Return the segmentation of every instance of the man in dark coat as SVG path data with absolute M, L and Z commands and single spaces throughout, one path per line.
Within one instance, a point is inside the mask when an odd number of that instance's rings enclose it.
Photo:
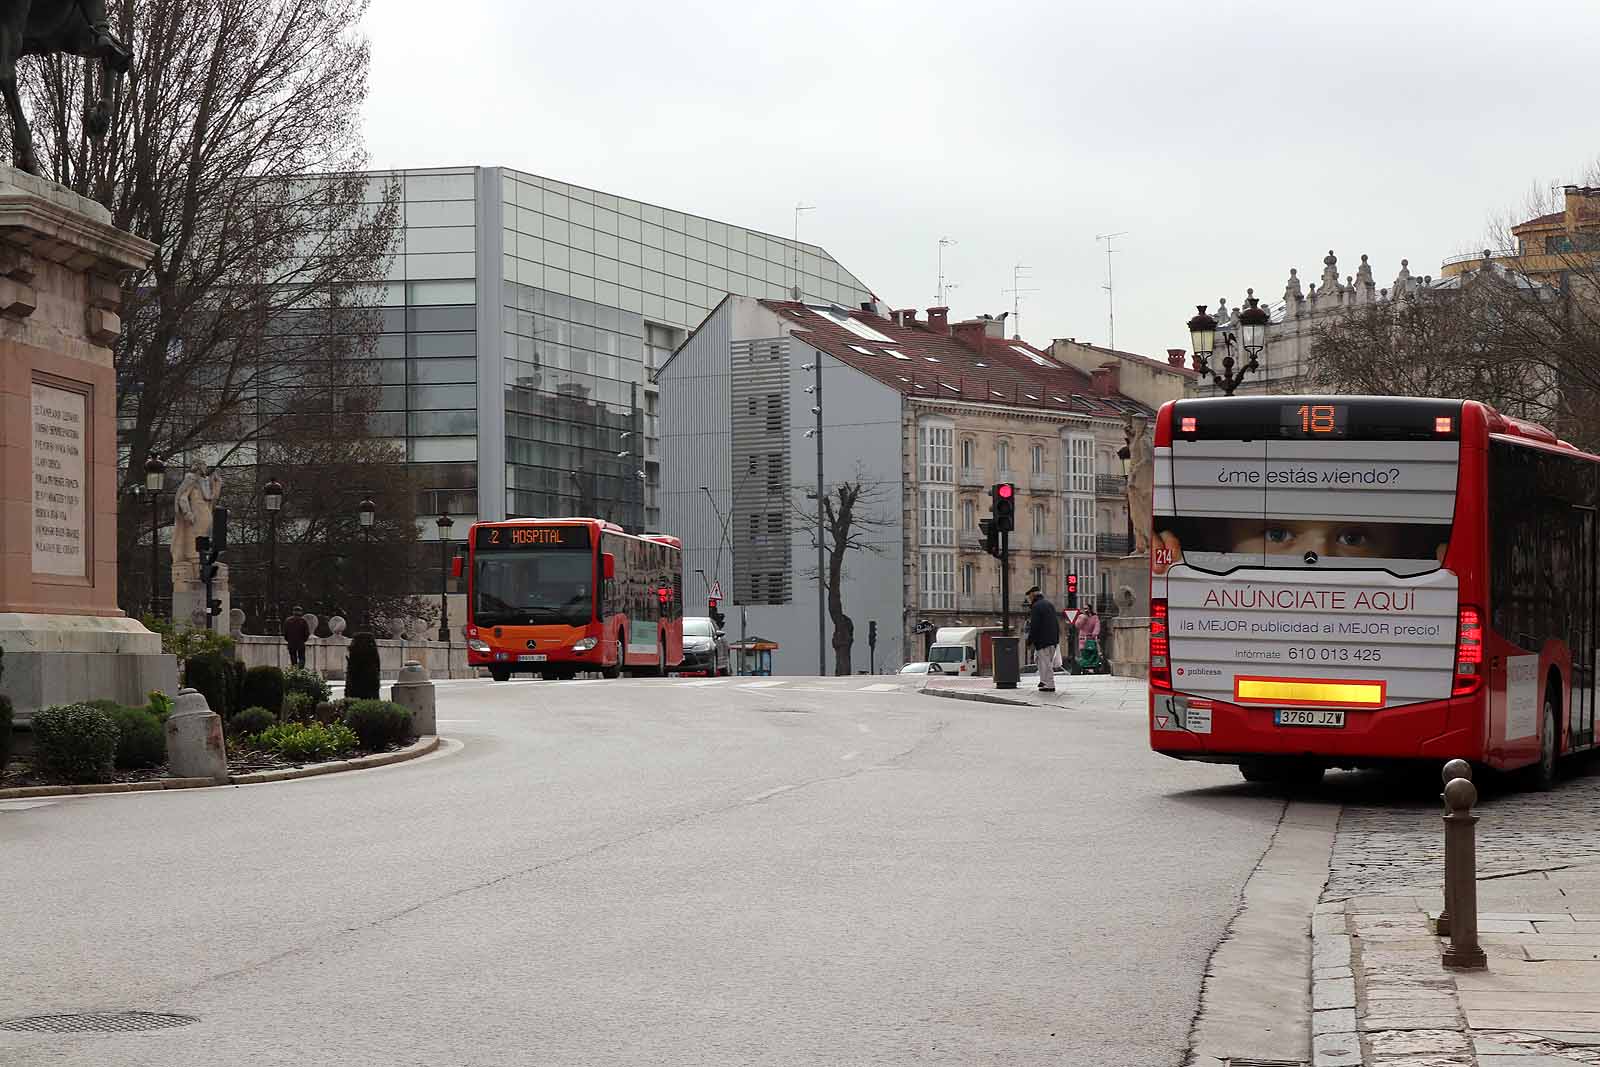
M 303 615 L 303 608 L 296 606 L 292 615 L 284 621 L 282 629 L 284 638 L 288 648 L 292 666 L 304 669 L 305 665 L 305 650 L 310 634 L 310 627 Z
M 1027 641 L 1034 649 L 1039 681 L 1038 687 L 1041 692 L 1055 692 L 1053 675 L 1055 658 L 1060 639 L 1060 628 L 1056 610 L 1038 587 L 1031 587 L 1024 596 L 1030 605 L 1027 633 Z

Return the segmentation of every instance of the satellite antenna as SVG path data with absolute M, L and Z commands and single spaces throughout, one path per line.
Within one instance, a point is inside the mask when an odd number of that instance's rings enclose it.
M 1106 282 L 1103 287 L 1108 297 L 1108 347 L 1115 350 L 1114 332 L 1114 303 L 1112 261 L 1111 256 L 1115 250 L 1112 246 L 1112 240 L 1128 234 L 1127 230 L 1118 232 L 1096 235 L 1096 241 L 1105 241 L 1107 266 L 1106 277 Z
M 944 279 L 943 262 L 943 252 L 946 246 L 955 245 L 956 241 L 947 237 L 941 237 L 938 241 L 938 281 L 935 306 L 946 307 L 947 290 L 955 285 L 947 286 Z
M 804 212 L 815 210 L 815 205 L 806 205 L 801 202 L 797 202 L 794 209 L 793 250 L 795 274 L 794 283 L 791 289 L 791 298 L 798 303 L 803 297 L 801 281 L 803 274 L 801 267 L 798 234 L 800 215 Z
M 1032 267 L 1019 263 L 1013 266 L 1013 287 L 1001 291 L 1013 296 L 1012 322 L 1014 338 L 1020 339 L 1020 303 L 1023 295 L 1039 292 L 1038 288 L 1026 288 L 1020 287 L 1020 281 L 1028 279 L 1024 272 L 1031 271 Z

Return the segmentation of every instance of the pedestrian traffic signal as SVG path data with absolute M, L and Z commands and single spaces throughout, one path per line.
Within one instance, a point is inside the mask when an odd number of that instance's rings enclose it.
M 1078 590 L 1078 576 L 1070 573 L 1067 577 L 1067 607 L 1074 610 L 1077 606 Z
M 877 642 L 877 625 L 875 621 L 869 620 L 868 639 L 869 647 L 875 646 Z
M 207 614 L 214 617 L 220 615 L 222 602 L 217 598 L 207 599 Z
M 214 510 L 213 517 L 212 551 L 215 556 L 221 556 L 228 548 L 229 517 L 228 509 L 219 507 Z
M 998 483 L 991 488 L 992 506 L 992 515 L 994 516 L 996 529 L 1001 532 L 1010 532 L 1014 530 L 1015 504 L 1015 486 L 1010 483 Z
M 996 528 L 996 520 L 992 518 L 979 519 L 979 525 L 984 537 L 984 548 L 987 553 L 997 558 L 1001 556 L 998 532 Z

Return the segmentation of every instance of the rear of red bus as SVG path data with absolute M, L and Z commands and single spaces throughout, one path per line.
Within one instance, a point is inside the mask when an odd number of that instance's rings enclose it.
M 602 532 L 615 528 L 594 519 L 476 522 L 469 533 L 468 621 L 466 630 L 469 666 L 486 667 L 498 681 L 517 673 L 537 673 L 546 678 L 570 678 L 582 670 L 617 674 L 623 654 L 616 640 L 608 640 L 597 611 L 606 579 L 606 557 L 600 550 Z
M 1297 777 L 1335 766 L 1356 767 L 1410 759 L 1482 758 L 1485 750 L 1485 696 L 1482 681 L 1485 596 L 1485 409 L 1458 401 L 1398 398 L 1280 396 L 1184 400 L 1166 404 L 1157 416 L 1153 502 L 1149 733 L 1152 749 L 1176 758 L 1238 764 L 1249 778 Z

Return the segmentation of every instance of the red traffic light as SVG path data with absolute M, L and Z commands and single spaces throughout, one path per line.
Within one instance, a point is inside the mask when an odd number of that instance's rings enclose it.
M 1013 496 L 1014 488 L 1010 483 L 1001 483 L 996 488 L 996 492 L 997 496 L 1003 499 L 1009 499 Z
M 1067 581 L 1067 591 L 1070 593 L 1076 593 L 1078 588 L 1078 576 L 1074 574 L 1069 574 Z
M 664 605 L 668 603 L 671 599 L 672 591 L 670 587 L 662 586 L 656 590 L 659 602 Z

